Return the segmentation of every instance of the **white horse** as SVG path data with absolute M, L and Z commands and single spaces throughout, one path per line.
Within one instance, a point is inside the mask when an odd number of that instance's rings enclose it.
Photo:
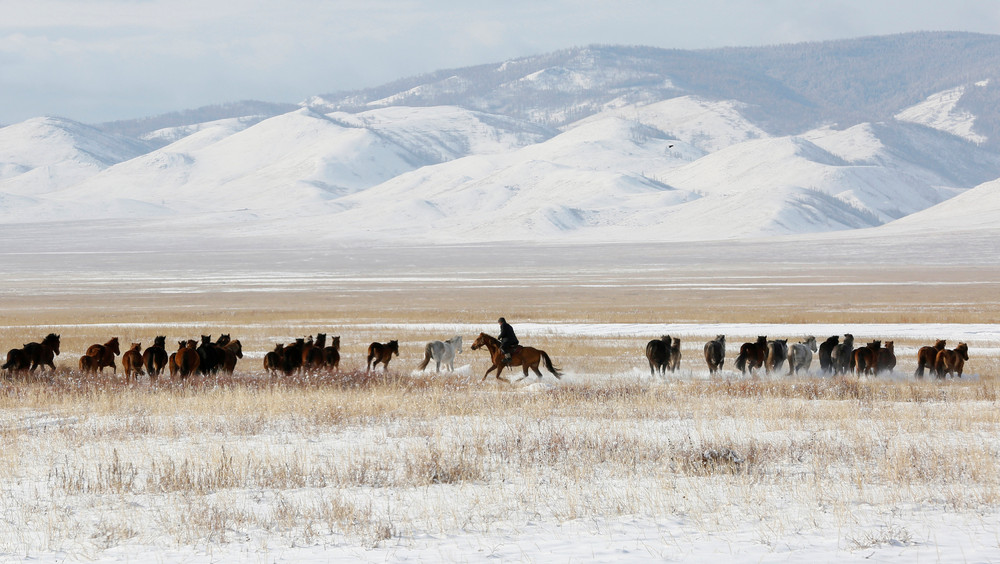
M 449 371 L 454 371 L 454 360 L 456 353 L 461 353 L 462 345 L 462 336 L 456 336 L 444 341 L 433 341 L 426 344 L 425 349 L 425 357 L 418 369 L 422 371 L 426 368 L 432 359 L 436 361 L 436 371 L 440 372 L 441 363 L 445 363 Z
M 804 341 L 791 345 L 789 348 L 788 360 L 789 364 L 789 376 L 795 374 L 800 370 L 808 371 L 810 367 L 813 356 L 813 352 L 817 351 L 816 340 L 814 336 L 808 336 Z

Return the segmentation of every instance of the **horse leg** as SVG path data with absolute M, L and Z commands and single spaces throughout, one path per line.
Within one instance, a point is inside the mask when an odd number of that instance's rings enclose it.
M 495 364 L 489 368 L 485 373 L 481 381 L 483 381 L 488 377 L 489 373 L 498 368 L 499 367 Z M 499 371 L 498 374 L 499 376 Z

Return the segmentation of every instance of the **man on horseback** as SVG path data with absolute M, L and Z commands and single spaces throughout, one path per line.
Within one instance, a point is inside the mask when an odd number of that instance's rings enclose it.
M 505 318 L 500 317 L 498 321 L 500 328 L 500 332 L 498 338 L 500 345 L 501 351 L 504 355 L 504 364 L 508 364 L 511 360 L 511 353 L 519 343 L 517 338 L 511 325 L 506 322 Z

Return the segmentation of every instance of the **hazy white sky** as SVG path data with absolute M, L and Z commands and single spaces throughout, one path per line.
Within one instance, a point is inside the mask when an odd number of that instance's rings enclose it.
M 377 85 L 394 79 L 433 70 L 491 62 L 589 44 L 623 44 L 685 49 L 773 44 L 930 30 L 950 30 L 1000 34 L 1000 0 L 508 0 L 492 2 L 465 0 L 0 0 L 0 125 L 53 114 L 89 122 L 138 117 L 218 103 L 248 99 L 295 103 L 315 94 Z

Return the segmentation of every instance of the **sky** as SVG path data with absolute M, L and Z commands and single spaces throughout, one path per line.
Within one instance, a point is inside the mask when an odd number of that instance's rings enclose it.
M 436 70 L 494 62 L 592 44 L 641 45 L 680 49 L 769 45 L 921 31 L 963 31 L 1000 34 L 1000 2 L 993 0 L 591 0 L 422 0 L 0 0 L 0 125 L 42 116 L 60 116 L 88 123 L 134 118 L 240 100 L 298 103 L 313 95 L 374 86 L 399 78 Z

